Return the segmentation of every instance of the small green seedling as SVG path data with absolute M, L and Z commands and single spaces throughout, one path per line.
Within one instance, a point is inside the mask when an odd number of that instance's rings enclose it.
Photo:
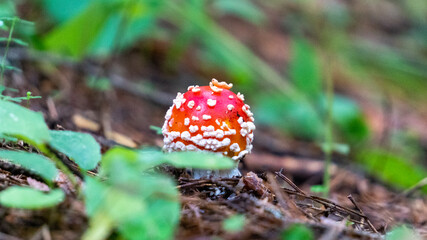
M 224 230 L 231 233 L 235 233 L 240 231 L 243 230 L 244 227 L 246 222 L 246 218 L 244 215 L 240 214 L 235 214 L 237 215 L 233 215 L 223 221 L 222 225 Z

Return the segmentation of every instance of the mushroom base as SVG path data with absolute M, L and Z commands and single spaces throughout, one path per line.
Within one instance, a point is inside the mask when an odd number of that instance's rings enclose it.
M 236 167 L 232 169 L 220 170 L 212 170 L 198 169 L 194 169 L 192 170 L 192 174 L 194 179 L 209 178 L 229 178 L 242 176 L 237 166 Z

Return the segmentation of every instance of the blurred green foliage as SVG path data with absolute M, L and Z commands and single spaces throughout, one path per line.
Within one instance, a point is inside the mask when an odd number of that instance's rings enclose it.
M 327 75 L 336 71 L 362 86 L 384 89 L 383 95 L 405 92 L 408 101 L 425 99 L 427 71 L 426 45 L 426 20 L 421 13 L 427 8 L 425 3 L 393 3 L 395 8 L 408 16 L 404 18 L 409 27 L 405 30 L 397 29 L 390 40 L 391 44 L 358 36 L 353 29 L 360 17 L 349 4 L 335 2 L 318 5 L 315 0 L 278 2 L 205 0 L 175 1 L 133 0 L 95 0 L 73 1 L 42 0 L 36 3 L 46 14 L 43 19 L 48 25 L 47 31 L 37 33 L 33 43 L 41 50 L 71 56 L 77 61 L 87 57 L 98 59 L 107 58 L 115 53 L 148 41 L 157 40 L 168 43 L 167 55 L 164 64 L 168 68 L 174 69 L 179 67 L 185 53 L 192 49 L 202 71 L 225 71 L 239 89 L 244 90 L 252 101 L 258 126 L 270 126 L 296 138 L 316 142 L 325 149 L 328 129 L 327 116 L 332 113 L 333 150 L 356 155 L 372 143 L 371 134 L 364 115 L 356 102 L 343 94 L 334 94 L 332 106 L 328 106 L 324 83 Z M 229 32 L 218 19 L 231 16 L 256 27 L 268 26 L 270 20 L 267 12 L 282 9 L 284 13 L 280 23 L 291 40 L 289 65 L 281 69 L 275 69 Z M 407 163 L 410 171 L 414 171 L 423 155 L 416 139 L 408 143 L 405 134 L 393 135 L 397 159 Z M 86 76 L 88 86 L 103 91 L 111 89 L 110 79 L 94 76 Z M 10 17 L 16 15 L 16 7 L 9 1 L 2 1 L 2 15 Z M 388 3 L 380 1 L 367 4 L 360 10 L 365 11 Z M 374 163 L 371 157 L 359 162 L 369 170 Z M 374 24 L 373 32 L 382 27 L 375 22 L 362 22 L 367 25 Z M 399 186 L 407 186 L 403 179 L 391 182 Z M 26 31 L 25 37 L 35 31 Z M 372 170 L 373 175 L 383 175 Z M 388 182 L 390 178 L 380 177 Z
M 40 176 L 49 183 L 52 183 L 58 175 L 58 171 L 53 163 L 47 158 L 39 154 L 20 151 L 0 150 L 0 159 L 4 161 L 10 162 L 14 164 L 22 167 L 29 170 L 34 173 Z
M 121 235 L 127 239 L 170 239 L 174 232 L 175 227 L 179 220 L 180 208 L 178 193 L 174 183 L 168 177 L 158 174 L 141 174 L 140 170 L 146 168 L 147 164 L 144 159 L 156 160 L 156 157 L 150 158 L 138 158 L 132 150 L 120 149 L 113 149 L 106 153 L 100 170 L 102 175 L 108 179 L 102 182 L 97 178 L 86 177 L 85 200 L 88 214 L 91 218 L 90 223 L 90 227 L 83 237 L 83 239 L 104 239 L 109 236 L 113 229 L 117 228 Z M 162 152 L 154 152 L 158 156 Z
M 49 141 L 50 139 L 48 128 L 45 123 L 42 114 L 35 112 L 29 110 L 23 107 L 13 103 L 1 100 L 0 101 L 0 117 L 1 121 L 0 128 L 0 134 L 5 135 L 14 136 L 18 138 L 23 139 L 36 146 L 41 146 L 45 142 Z
M 419 139 L 404 131 L 394 132 L 388 140 L 393 147 L 375 146 L 364 115 L 356 102 L 343 94 L 334 94 L 331 102 L 323 87 L 329 73 L 336 71 L 359 86 L 383 90 L 377 93 L 379 98 L 397 94 L 416 108 L 426 100 L 427 58 L 427 36 L 426 1 L 393 2 L 395 8 L 404 14 L 405 27 L 381 26 L 381 19 L 363 28 L 373 30 L 372 36 L 366 37 L 353 30 L 362 16 L 347 4 L 337 2 L 320 4 L 314 0 L 297 1 L 189 0 L 168 1 L 164 0 L 41 0 L 32 3 L 42 9 L 40 32 L 36 32 L 34 25 L 18 18 L 16 5 L 24 2 L 0 1 L 0 21 L 2 60 L 1 64 L 3 85 L 3 72 L 20 70 L 8 62 L 9 45 L 36 47 L 40 50 L 71 57 L 77 61 L 87 58 L 106 60 L 117 52 L 133 47 L 145 41 L 158 40 L 169 43 L 165 65 L 171 69 L 178 68 L 188 49 L 194 50 L 201 71 L 223 72 L 252 98 L 257 124 L 272 127 L 292 137 L 319 143 L 322 147 L 348 153 L 349 145 L 355 159 L 368 173 L 399 188 L 409 188 L 427 176 L 427 170 L 421 159 L 425 158 Z M 168 239 L 172 237 L 179 218 L 178 192 L 170 178 L 154 171 L 159 164 L 168 164 L 176 167 L 209 168 L 221 169 L 233 167 L 234 163 L 218 156 L 193 153 L 164 154 L 154 149 L 132 150 L 121 148 L 112 149 L 101 158 L 98 145 L 91 136 L 78 133 L 49 131 L 41 115 L 9 101 L 30 100 L 33 96 L 13 98 L 2 95 L 7 86 L 0 86 L 0 138 L 10 141 L 22 140 L 40 149 L 46 157 L 40 155 L 10 151 L 0 151 L 0 158 L 22 166 L 50 182 L 60 166 L 47 146 L 70 157 L 83 169 L 90 169 L 100 164 L 100 174 L 109 180 L 85 176 L 87 185 L 84 196 L 91 226 L 85 234 L 84 239 L 103 239 L 116 230 L 121 237 L 129 239 Z M 289 65 L 280 69 L 275 69 L 229 32 L 218 19 L 222 17 L 232 16 L 257 27 L 268 26 L 268 11 L 284 9 L 280 23 L 291 40 Z M 63 191 L 54 188 L 48 193 L 17 187 L 0 192 L 0 204 L 11 207 L 38 208 L 53 206 L 63 201 Z M 302 225 L 293 225 L 283 232 L 282 239 L 313 239 L 313 233 Z M 109 79 L 96 76 L 86 76 L 87 86 L 102 91 L 111 89 Z M 243 215 L 236 215 L 224 221 L 224 229 L 232 231 L 242 229 L 246 221 Z M 326 145 L 325 136 L 330 127 L 327 123 L 328 114 L 332 115 L 334 142 Z M 391 239 L 395 236 L 413 236 L 406 230 L 400 228 L 386 236 Z M 382 1 L 365 2 L 367 9 L 381 7 Z M 383 33 L 388 41 L 374 40 Z M 81 155 L 86 145 L 90 148 L 87 155 Z M 28 199 L 35 199 L 32 206 Z M 378 34 L 377 29 L 385 31 Z
M 244 227 L 246 222 L 246 218 L 244 215 L 240 214 L 237 214 L 233 215 L 224 220 L 222 226 L 224 230 L 231 233 L 235 233 L 240 231 L 243 230 Z
M 114 50 L 129 46 L 154 29 L 158 12 L 162 7 L 161 1 L 118 1 L 114 0 L 100 1 L 64 1 L 64 3 L 60 4 L 56 4 L 57 1 L 46 0 L 42 2 L 49 14 L 56 20 L 61 23 L 44 37 L 44 41 L 45 47 L 51 51 L 56 51 L 77 58 L 81 58 L 86 55 L 96 55 L 101 56 L 110 54 Z M 65 15 L 61 4 L 67 5 L 70 10 Z
M 402 226 L 396 227 L 387 233 L 385 237 L 386 240 L 401 240 L 406 239 L 417 240 L 421 240 L 422 238 L 420 235 L 411 228 L 403 225 Z
M 316 53 L 316 49 L 305 39 L 298 38 L 293 41 L 291 46 L 292 54 L 292 60 L 289 65 L 290 77 L 298 91 L 303 93 L 309 100 L 314 101 L 318 100 L 322 93 L 322 78 L 319 61 L 318 57 Z
M 52 207 L 62 202 L 65 198 L 64 192 L 60 189 L 55 189 L 47 193 L 30 187 L 12 186 L 0 192 L 0 204 L 6 207 L 14 208 L 27 209 L 40 209 Z
M 112 89 L 112 87 L 111 83 L 109 79 L 104 77 L 90 76 L 89 75 L 86 79 L 86 85 L 91 88 L 98 91 L 104 92 Z
M 86 170 L 90 170 L 95 169 L 98 163 L 101 159 L 101 149 L 99 145 L 91 135 L 85 133 L 81 133 L 70 131 L 62 131 L 50 130 L 49 132 L 51 139 L 50 144 L 52 148 L 58 151 L 63 153 L 78 164 L 82 169 Z
M 312 230 L 306 226 L 302 224 L 294 224 L 290 226 L 285 230 L 281 233 L 281 239 L 284 240 L 310 240 L 314 239 L 314 234 Z
M 424 166 L 415 164 L 410 162 L 407 158 L 398 155 L 398 154 L 380 149 L 369 150 L 365 149 L 366 150 L 361 151 L 357 157 L 358 162 L 362 164 L 366 171 L 378 177 L 382 180 L 398 187 L 401 189 L 406 189 L 411 187 L 420 181 L 427 176 L 427 170 Z M 427 186 L 423 186 L 423 191 L 427 194 Z
M 257 121 L 262 124 L 273 125 L 283 129 L 286 132 L 301 138 L 320 141 L 324 135 L 325 121 L 328 109 L 326 102 L 326 98 L 323 88 L 323 78 L 320 67 L 318 56 L 315 49 L 308 41 L 300 39 L 294 39 L 292 46 L 293 57 L 289 65 L 289 70 L 292 82 L 298 92 L 298 96 L 292 95 L 287 97 L 278 92 L 271 92 L 260 95 L 256 100 L 255 111 L 257 117 Z M 336 128 L 336 133 L 342 135 L 340 140 L 351 143 L 362 142 L 369 136 L 369 132 L 367 124 L 359 108 L 355 102 L 345 96 L 335 95 L 332 108 L 333 123 Z
M 44 120 L 40 114 L 13 103 L 0 100 L 0 117 L 2 124 L 0 130 L 0 137 L 2 141 L 8 141 L 2 136 L 10 136 L 18 139 L 22 139 L 38 148 L 45 156 L 33 153 L 5 150 L 0 151 L 0 159 L 20 166 L 42 177 L 50 186 L 58 172 L 57 167 L 72 181 L 72 175 L 61 163 L 51 149 L 68 156 L 82 169 L 81 173 L 85 176 L 84 198 L 87 212 L 90 218 L 89 223 L 90 227 L 84 234 L 83 239 L 97 240 L 107 238 L 113 231 L 117 231 L 122 238 L 129 239 L 171 239 L 179 220 L 180 212 L 180 205 L 178 191 L 174 183 L 170 177 L 155 171 L 156 167 L 165 164 L 180 168 L 221 169 L 229 169 L 235 167 L 235 162 L 221 155 L 212 153 L 190 152 L 177 152 L 166 154 L 158 149 L 147 149 L 135 150 L 119 147 L 113 148 L 105 153 L 99 166 L 99 176 L 91 177 L 84 170 L 94 169 L 101 160 L 100 147 L 91 135 L 69 131 L 49 131 Z M 0 192 L 0 204 L 6 207 L 33 209 L 52 207 L 63 201 L 64 195 L 61 189 L 52 189 L 47 193 L 27 187 L 14 186 Z M 75 183 L 76 191 L 80 190 L 79 186 Z M 31 131 L 24 127 L 31 126 Z

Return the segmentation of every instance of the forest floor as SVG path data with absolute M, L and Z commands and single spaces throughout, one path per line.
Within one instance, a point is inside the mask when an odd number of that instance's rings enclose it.
M 295 223 L 300 223 L 312 229 L 316 239 L 383 239 L 386 232 L 395 227 L 404 224 L 410 225 L 423 237 L 427 239 L 427 196 L 419 192 L 417 188 L 398 191 L 366 174 L 341 155 L 334 155 L 331 171 L 330 195 L 326 198 L 310 192 L 310 187 L 322 183 L 324 164 L 322 150 L 315 144 L 288 138 L 270 129 L 259 128 L 255 131 L 254 150 L 240 164 L 242 178 L 212 179 L 193 180 L 184 172 L 171 171 L 181 193 L 182 210 L 179 226 L 176 232 L 176 239 L 210 239 L 214 236 L 223 239 L 280 239 L 285 229 Z M 167 47 L 164 42 L 151 42 L 150 49 L 140 45 L 100 64 L 90 60 L 78 64 L 61 60 L 53 65 L 49 56 L 38 53 L 27 54 L 20 49 L 11 49 L 10 59 L 23 73 L 9 75 L 6 85 L 19 90 L 19 97 L 29 91 L 35 96 L 43 96 L 30 101 L 30 109 L 42 112 L 51 129 L 63 129 L 88 132 L 101 144 L 103 152 L 118 144 L 130 147 L 137 147 L 145 145 L 162 147 L 162 137 L 150 129 L 150 125 L 161 126 L 164 120 L 164 115 L 177 91 L 185 91 L 186 87 L 193 84 L 186 76 L 196 73 L 207 76 L 212 73 L 200 72 L 189 59 L 179 81 L 173 81 L 174 72 L 164 72 L 160 63 L 164 58 Z M 0 206 L 0 240 L 36 239 L 78 239 L 88 227 L 88 221 L 82 201 L 64 181 L 56 183 L 68 193 L 64 202 L 55 208 L 35 211 L 12 209 Z M 257 46 L 256 52 L 274 66 L 282 63 L 289 58 L 289 40 L 276 32 L 259 28 L 255 34 L 247 35 L 253 30 L 238 21 L 234 21 L 226 27 L 234 29 L 238 39 L 250 46 Z M 0 191 L 12 185 L 31 186 L 38 189 L 41 185 L 39 179 L 23 169 L 0 161 Z M 247 218 L 244 229 L 236 233 L 224 231 L 223 221 L 234 214 L 242 214 Z M 377 119 L 387 119 L 386 115 L 371 115 L 376 111 L 360 101 L 375 134 L 380 131 L 387 132 L 386 126 Z M 112 89 L 101 91 L 88 87 L 86 76 L 106 75 L 111 81 Z M 338 82 L 336 88 L 357 99 L 358 95 L 346 82 Z M 0 148 L 25 150 L 29 147 L 23 144 L 13 145 L 0 142 Z M 414 122 L 427 125 L 423 117 L 406 114 L 403 107 L 403 114 Z M 219 76 L 209 76 L 223 80 L 224 73 L 218 73 Z M 140 56 L 152 56 L 150 63 Z
M 173 172 L 181 194 L 182 209 L 179 227 L 176 233 L 176 239 L 209 239 L 212 235 L 225 239 L 279 239 L 283 230 L 294 223 L 301 223 L 311 228 L 317 239 L 382 239 L 385 232 L 398 225 L 405 224 L 412 225 L 421 236 L 427 237 L 427 197 L 415 191 L 399 192 L 363 174 L 363 172 L 341 160 L 331 166 L 332 175 L 330 196 L 326 198 L 310 193 L 310 186 L 321 183 L 323 172 L 322 150 L 310 143 L 292 140 L 281 137 L 270 130 L 257 129 L 253 153 L 247 156 L 239 166 L 244 176 L 240 178 L 191 180 L 185 172 Z M 43 96 L 42 100 L 31 100 L 31 108 L 42 111 L 50 127 L 54 129 L 64 129 L 90 132 L 100 143 L 104 151 L 117 144 L 133 147 L 143 145 L 162 146 L 162 138 L 149 128 L 150 125 L 161 125 L 169 96 L 165 93 L 154 95 L 146 95 L 128 91 L 133 87 L 101 92 L 88 88 L 83 80 L 72 75 L 77 75 L 76 66 L 64 68 L 56 72 L 57 77 L 52 77 L 41 71 L 33 68 L 34 64 L 25 64 L 24 73 L 37 74 L 32 78 L 38 80 L 29 84 L 23 82 L 19 75 L 15 75 L 13 87 Z M 69 193 L 65 201 L 53 209 L 35 211 L 11 209 L 0 207 L 0 239 L 78 239 L 87 227 L 87 219 L 82 201 L 65 182 L 56 183 Z M 40 184 L 37 178 L 20 168 L 1 162 L 0 167 L 0 190 L 13 185 L 27 185 L 38 188 Z M 222 226 L 224 220 L 236 213 L 246 215 L 246 224 L 243 230 L 235 233 L 225 231 Z M 3 143 L 0 148 L 27 150 L 27 145 L 10 145 Z M 51 91 L 58 91 L 59 95 L 53 100 Z M 67 81 L 71 76 L 76 81 Z

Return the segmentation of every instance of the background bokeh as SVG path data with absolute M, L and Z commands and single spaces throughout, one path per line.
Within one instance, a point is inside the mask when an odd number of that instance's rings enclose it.
M 10 68 L 6 72 L 5 85 L 63 103 L 60 114 L 64 118 L 71 117 L 76 109 L 90 116 L 94 109 L 103 109 L 109 112 L 113 128 L 135 140 L 139 144 L 156 144 L 153 140 L 154 133 L 149 130 L 150 125 L 161 126 L 164 113 L 177 91 L 185 91 L 188 85 L 206 85 L 212 77 L 235 84 L 233 90 L 242 92 L 255 113 L 259 139 L 273 138 L 284 143 L 282 148 L 271 149 L 267 141 L 259 140 L 255 144 L 255 151 L 279 151 L 283 154 L 306 155 L 313 147 L 321 152 L 320 159 L 330 155 L 334 161 L 365 173 L 398 189 L 408 188 L 427 176 L 426 158 L 427 142 L 427 61 L 427 1 L 359 0 L 303 0 L 266 1 L 224 0 L 62 0 L 12 1 L 2 0 L 0 4 L 0 16 L 11 17 L 17 16 L 34 24 L 17 21 L 14 31 L 16 41 L 12 42 L 9 57 L 3 60 Z M 5 19 L 0 23 L 2 45 L 11 27 L 11 20 Z M 140 100 L 129 99 L 127 95 L 139 96 Z M 29 46 L 21 46 L 19 39 L 26 41 Z M 13 71 L 21 68 L 22 74 Z

